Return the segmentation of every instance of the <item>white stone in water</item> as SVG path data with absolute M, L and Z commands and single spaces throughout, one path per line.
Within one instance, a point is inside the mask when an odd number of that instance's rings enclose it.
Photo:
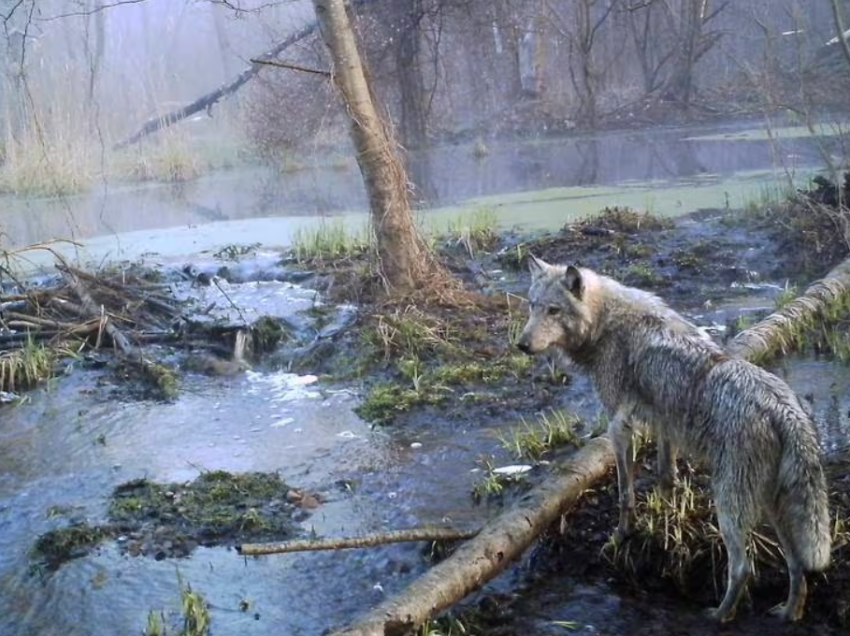
M 511 465 L 493 469 L 493 473 L 504 475 L 513 475 L 522 474 L 530 471 L 532 467 L 529 465 Z

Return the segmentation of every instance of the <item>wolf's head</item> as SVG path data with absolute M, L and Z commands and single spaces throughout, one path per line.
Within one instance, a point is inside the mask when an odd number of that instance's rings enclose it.
M 573 266 L 563 266 L 551 265 L 531 255 L 529 262 L 532 279 L 529 295 L 530 315 L 517 344 L 520 349 L 529 354 L 541 353 L 552 346 L 568 353 L 580 350 L 587 342 L 592 328 L 592 313 L 586 297 L 589 291 L 586 278 L 588 273 Z

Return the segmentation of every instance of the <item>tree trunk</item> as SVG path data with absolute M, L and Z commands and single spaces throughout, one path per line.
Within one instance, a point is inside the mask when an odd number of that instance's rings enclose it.
M 332 63 L 333 79 L 345 103 L 351 124 L 350 132 L 369 199 L 372 225 L 377 245 L 378 271 L 387 290 L 403 294 L 422 289 L 454 288 L 456 284 L 448 272 L 437 263 L 416 229 L 409 199 L 406 174 L 390 132 L 377 111 L 346 10 L 344 0 L 313 0 L 321 33 L 329 52 Z
M 421 0 L 411 0 L 410 2 L 397 4 L 398 15 L 391 23 L 395 28 L 397 34 L 393 45 L 396 62 L 396 72 L 399 89 L 401 139 L 405 147 L 411 149 L 427 145 L 428 96 L 424 82 L 421 56 L 420 27 L 424 12 Z
M 613 465 L 614 458 L 607 435 L 592 440 L 576 452 L 568 466 L 553 470 L 546 480 L 525 495 L 499 517 L 491 521 L 475 536 L 445 560 L 427 572 L 402 592 L 380 604 L 351 626 L 333 632 L 328 636 L 397 636 L 458 602 L 468 594 L 478 589 L 501 572 L 528 547 L 563 513 L 572 505 L 582 493 L 608 474 Z M 790 334 L 800 328 L 798 323 L 811 324 L 826 313 L 828 307 L 850 294 L 850 258 L 834 269 L 823 279 L 812 284 L 804 294 L 758 324 L 738 335 L 728 346 L 730 352 L 751 360 L 762 359 L 782 349 L 781 344 L 790 340 Z

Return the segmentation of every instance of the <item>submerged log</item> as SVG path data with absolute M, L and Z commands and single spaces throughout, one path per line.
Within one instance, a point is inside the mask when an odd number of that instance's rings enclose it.
M 516 502 L 501 515 L 490 522 L 472 539 L 460 547 L 449 557 L 416 580 L 405 590 L 380 604 L 350 626 L 332 632 L 329 636 L 399 636 L 453 605 L 498 575 L 529 546 L 588 489 L 608 474 L 615 462 L 607 435 L 590 441 L 576 452 L 569 465 L 555 470 L 539 485 Z M 739 334 L 729 345 L 730 352 L 748 359 L 757 360 L 787 350 L 781 344 L 791 342 L 792 334 L 800 330 L 800 320 L 806 326 L 812 325 L 850 290 L 850 259 L 833 269 L 825 278 L 810 285 L 804 294 L 753 327 Z

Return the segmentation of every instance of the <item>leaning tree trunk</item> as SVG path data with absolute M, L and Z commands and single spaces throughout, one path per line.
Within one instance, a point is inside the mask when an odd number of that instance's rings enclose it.
M 345 103 L 350 120 L 350 132 L 369 199 L 372 225 L 377 245 L 378 271 L 388 291 L 407 293 L 423 288 L 430 289 L 451 288 L 456 285 L 448 272 L 437 263 L 416 229 L 408 194 L 406 174 L 387 126 L 377 111 L 361 60 L 355 38 L 343 0 L 314 0 L 319 27 L 331 58 L 333 79 Z
M 398 636 L 454 604 L 498 575 L 545 531 L 558 516 L 571 507 L 582 493 L 608 474 L 615 461 L 606 435 L 589 442 L 575 453 L 569 466 L 554 470 L 548 478 L 520 499 L 500 516 L 490 522 L 475 536 L 445 560 L 427 572 L 405 590 L 375 607 L 354 624 L 333 632 L 328 636 Z M 748 359 L 763 359 L 787 351 L 783 347 L 800 324 L 813 325 L 839 303 L 844 303 L 850 295 L 850 259 L 835 268 L 823 279 L 812 284 L 804 294 L 750 329 L 739 334 L 729 345 L 730 352 Z

